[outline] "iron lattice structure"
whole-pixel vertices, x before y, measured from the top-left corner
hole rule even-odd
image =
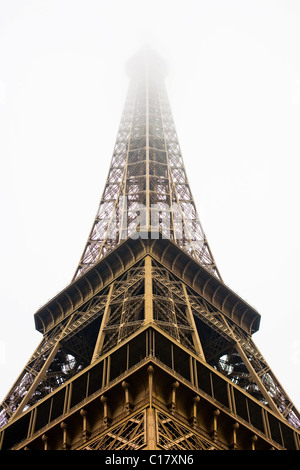
[[[260,315],[223,283],[200,223],[188,182],[164,84],[166,65],[158,56],[150,53],[133,58],[128,67],[131,80],[107,180],[94,223],[72,282],[35,314],[36,329],[44,335],[41,342],[3,402],[0,411],[0,448],[5,449],[53,449],[126,450],[152,449],[171,450],[254,449],[300,449],[300,418],[297,410],[254,343],[252,337],[259,327]]]
[[[166,63],[157,56],[148,52],[147,57],[138,56],[128,63],[127,70],[131,78],[129,89],[102,198],[86,245],[74,277],[75,279],[92,266],[123,240],[130,236],[138,236],[137,231],[148,233],[148,231],[159,232],[176,243],[193,257],[219,277],[219,273],[200,222],[187,178],[180,147],[163,78],[167,70]]]

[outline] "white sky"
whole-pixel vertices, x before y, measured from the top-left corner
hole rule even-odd
[[[300,2],[288,0],[231,1],[171,0],[0,0],[0,257],[1,263],[0,278],[0,401],[4,398],[40,341],[41,335],[35,331],[33,317],[35,311],[71,281],[89,233],[104,186],[127,90],[128,81],[124,69],[126,60],[147,42],[169,61],[170,66],[167,87],[190,184],[201,221],[224,282],[261,313],[261,327],[254,340],[280,382],[296,406],[300,409],[300,301],[299,297],[300,235],[299,210],[300,32]]]

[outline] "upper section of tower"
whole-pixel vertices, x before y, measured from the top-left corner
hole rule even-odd
[[[163,58],[155,51],[149,47],[145,46],[127,62],[126,67],[126,72],[131,78],[142,73],[146,70],[153,72],[160,75],[164,78],[168,73],[168,65],[167,61]]]
[[[127,64],[127,71],[131,79],[104,190],[92,229],[75,275],[76,279],[130,236],[132,238],[155,237],[160,236],[172,240],[183,250],[216,276],[220,278],[217,268],[199,220],[195,204],[189,185],[164,81],[168,69],[167,62],[158,54],[147,47],[135,55]]]

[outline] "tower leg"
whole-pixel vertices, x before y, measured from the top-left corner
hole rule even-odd
[[[146,421],[146,425],[147,445],[147,450],[155,450],[157,449],[156,436],[155,413],[152,407],[147,409]]]

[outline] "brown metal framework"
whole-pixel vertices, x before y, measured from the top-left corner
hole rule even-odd
[[[160,232],[168,238],[173,240],[193,257],[219,277],[220,276],[199,219],[186,174],[176,131],[163,79],[166,72],[166,65],[159,57],[148,52],[147,57],[139,56],[130,61],[127,68],[131,80],[107,179],[96,217],[86,245],[74,277],[75,279],[88,269],[112,249],[129,236],[135,236],[137,230],[146,232],[151,231]]]
[[[0,449],[54,449],[123,450],[156,449],[167,450],[300,449],[300,415],[253,341],[252,336],[259,328],[260,315],[223,283],[201,227],[187,180],[172,117],[163,84],[165,64],[149,53],[146,60],[142,57],[134,58],[129,68],[132,79],[104,192],[92,230],[72,282],[34,315],[36,327],[43,335],[41,342],[0,407]]]

